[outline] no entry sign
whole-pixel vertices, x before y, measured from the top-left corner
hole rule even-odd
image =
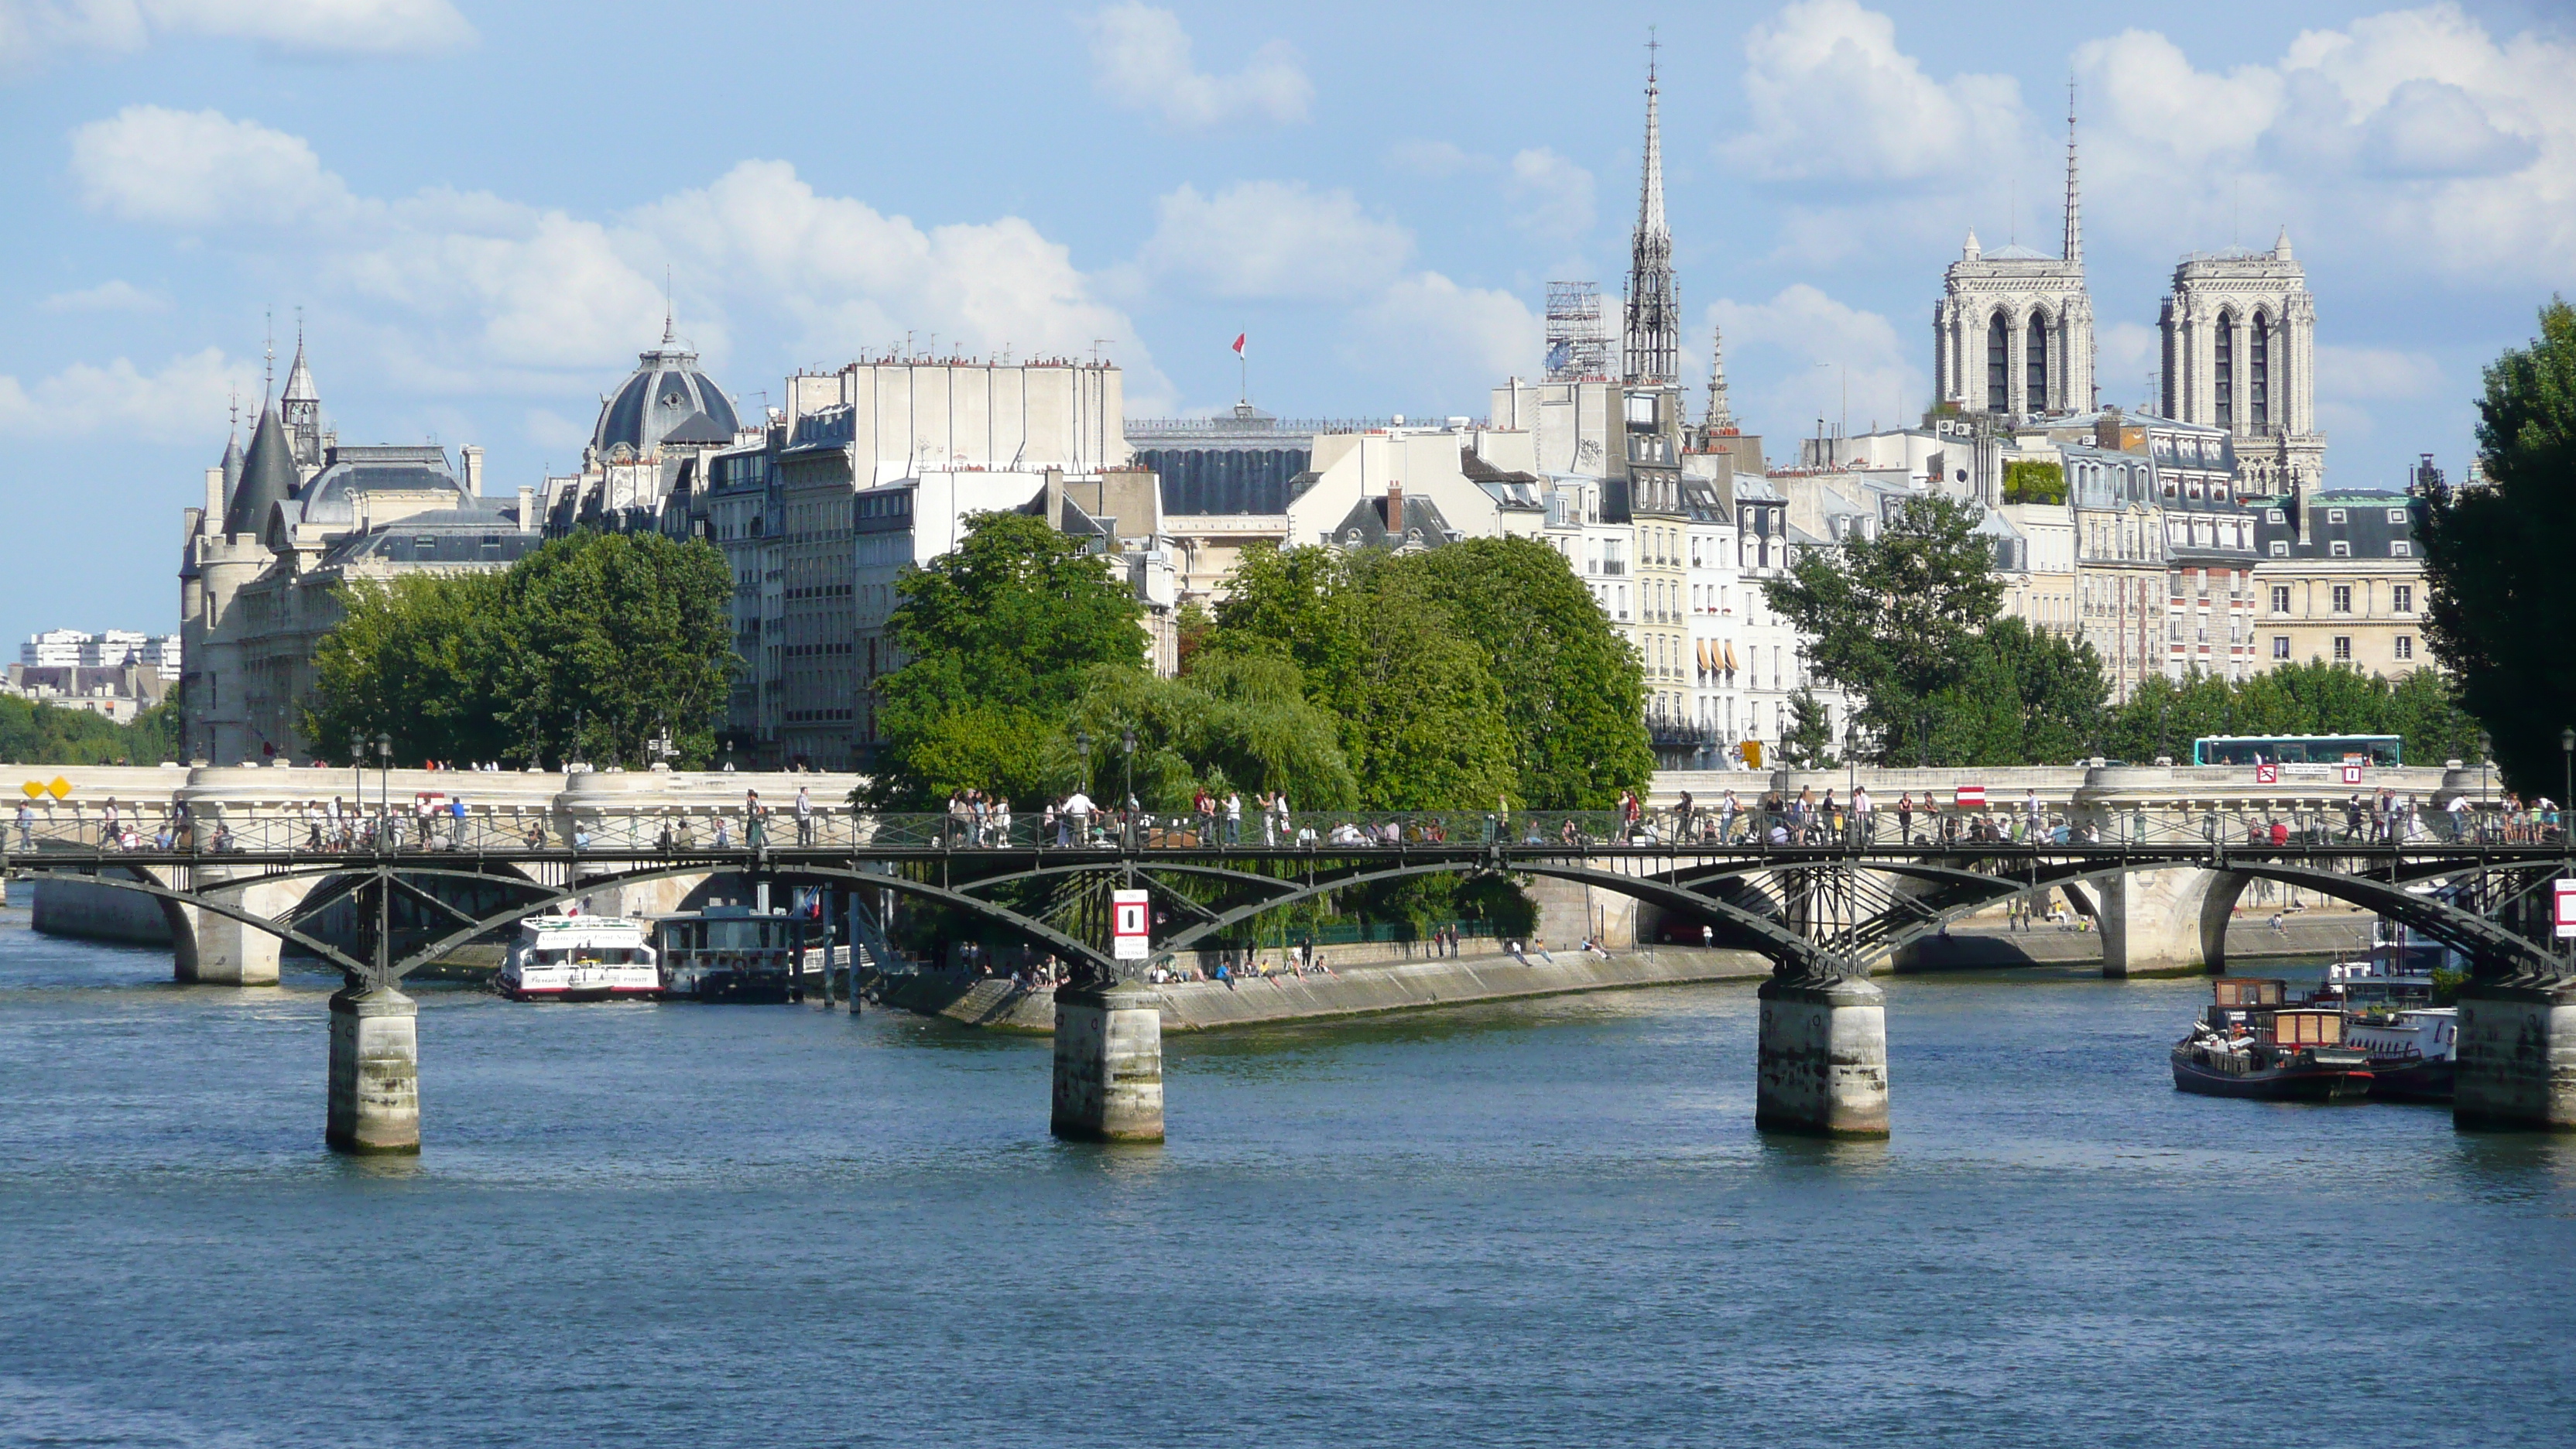
[[[1119,960],[1146,960],[1150,951],[1150,895],[1144,890],[1112,890],[1113,958]]]

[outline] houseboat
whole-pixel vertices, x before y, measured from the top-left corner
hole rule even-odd
[[[2214,982],[2212,1003],[2170,1054],[2176,1089],[2202,1094],[2268,1100],[2347,1101],[2365,1099],[2372,1087],[2369,1052],[2344,1042],[2345,1015],[2340,1006],[2291,1003],[2285,980],[2223,977]]]
[[[2425,1006],[2386,1012],[2361,1012],[2348,1015],[2345,1042],[2368,1053],[2373,1082],[2370,1095],[2379,1100],[2449,1103],[2453,1098],[2457,1021],[2457,1008]]]
[[[513,1000],[592,1001],[615,999],[655,999],[664,989],[655,950],[647,944],[645,923],[621,917],[570,915],[543,915],[525,918],[495,982],[496,989]]]
[[[661,964],[661,990],[669,998],[704,1002],[777,1003],[801,999],[803,954],[820,925],[809,917],[728,904],[659,919],[654,925]]]

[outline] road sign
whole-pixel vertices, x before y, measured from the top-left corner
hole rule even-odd
[[[33,780],[22,783],[22,792],[28,799],[33,800],[43,797],[45,793],[45,786],[40,782]]]
[[[1113,958],[1122,961],[1147,959],[1150,951],[1150,895],[1144,890],[1113,890],[1112,895]]]
[[[2359,785],[2363,783],[2363,765],[2348,762],[2341,767],[2342,782],[2346,785]]]
[[[1985,788],[1981,785],[1962,785],[1955,792],[1956,806],[1961,809],[1983,809],[1986,805]]]
[[[2268,785],[2280,783],[2280,767],[2276,764],[2258,764],[2255,768],[2255,783]]]
[[[2553,897],[2555,936],[2560,939],[2576,938],[2576,879],[2561,878],[2553,882]]]

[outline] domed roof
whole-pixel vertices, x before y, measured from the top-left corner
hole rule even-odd
[[[656,452],[682,424],[703,412],[708,422],[694,425],[680,442],[700,442],[703,435],[719,432],[727,442],[739,424],[732,403],[721,388],[698,368],[696,353],[678,345],[668,324],[661,347],[639,354],[639,365],[620,388],[603,402],[591,448],[604,459],[621,443],[639,458]]]

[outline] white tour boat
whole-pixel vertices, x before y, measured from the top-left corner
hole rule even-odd
[[[512,947],[496,982],[501,993],[515,1000],[579,1001],[658,998],[662,989],[657,953],[647,941],[647,922],[608,916],[544,915],[523,919],[519,939]]]

